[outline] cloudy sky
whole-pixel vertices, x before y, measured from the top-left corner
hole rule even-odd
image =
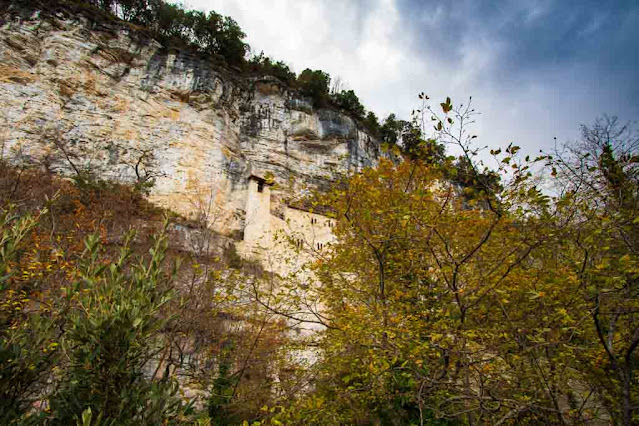
[[[623,120],[639,120],[639,0],[580,0],[492,1],[468,0],[446,1],[408,0],[186,0],[187,7],[216,11],[234,18],[242,27],[253,50],[285,61],[297,73],[306,68],[321,69],[342,80],[356,92],[367,108],[382,117],[393,111],[405,119],[418,104],[417,94],[423,91],[436,101],[449,96],[458,104],[472,96],[475,107],[480,113],[474,131],[483,145],[501,146],[513,141],[529,154],[552,147],[555,135],[561,141],[576,139],[580,123],[590,123],[600,114],[618,115]]]

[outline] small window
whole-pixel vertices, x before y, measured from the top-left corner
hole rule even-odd
[[[258,184],[257,189],[259,193],[262,193],[264,189],[264,181],[260,181],[262,180],[258,181]]]

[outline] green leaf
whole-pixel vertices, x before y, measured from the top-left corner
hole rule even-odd
[[[82,426],[91,426],[92,414],[91,408],[89,406],[87,409],[83,411],[82,416]]]

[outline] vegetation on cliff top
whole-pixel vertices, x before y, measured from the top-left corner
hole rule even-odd
[[[339,109],[349,115],[366,128],[371,135],[389,143],[396,143],[397,137],[386,138],[374,113],[370,112],[366,116],[366,110],[353,90],[330,90],[330,74],[320,70],[305,69],[298,76],[282,61],[277,61],[261,53],[248,58],[250,47],[244,40],[246,35],[235,20],[212,11],[207,13],[197,10],[188,10],[179,5],[160,0],[37,0],[24,3],[19,6],[31,10],[40,10],[48,13],[65,10],[73,15],[82,14],[93,21],[117,19],[125,22],[159,41],[167,48],[176,47],[188,48],[201,55],[207,55],[222,65],[229,67],[235,72],[250,75],[269,75],[278,78],[290,88],[311,99],[314,107],[330,107]],[[9,2],[4,5],[5,11],[11,3],[19,4],[23,2]]]

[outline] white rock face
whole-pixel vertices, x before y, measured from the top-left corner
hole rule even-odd
[[[163,50],[159,44],[115,24],[90,29],[88,23],[80,19],[40,19],[37,14],[26,20],[8,19],[0,28],[0,155],[13,161],[30,161],[67,174],[87,169],[102,178],[133,181],[137,174],[157,180],[150,196],[152,200],[188,216],[206,215],[219,231],[240,238],[246,225],[246,208],[250,177],[271,177],[276,185],[270,190],[270,213],[283,218],[290,194],[299,195],[304,187],[326,187],[338,174],[376,164],[380,153],[379,144],[359,128],[351,118],[332,110],[316,110],[272,78],[252,79],[240,78],[218,68],[204,58],[191,56],[185,52]]]

